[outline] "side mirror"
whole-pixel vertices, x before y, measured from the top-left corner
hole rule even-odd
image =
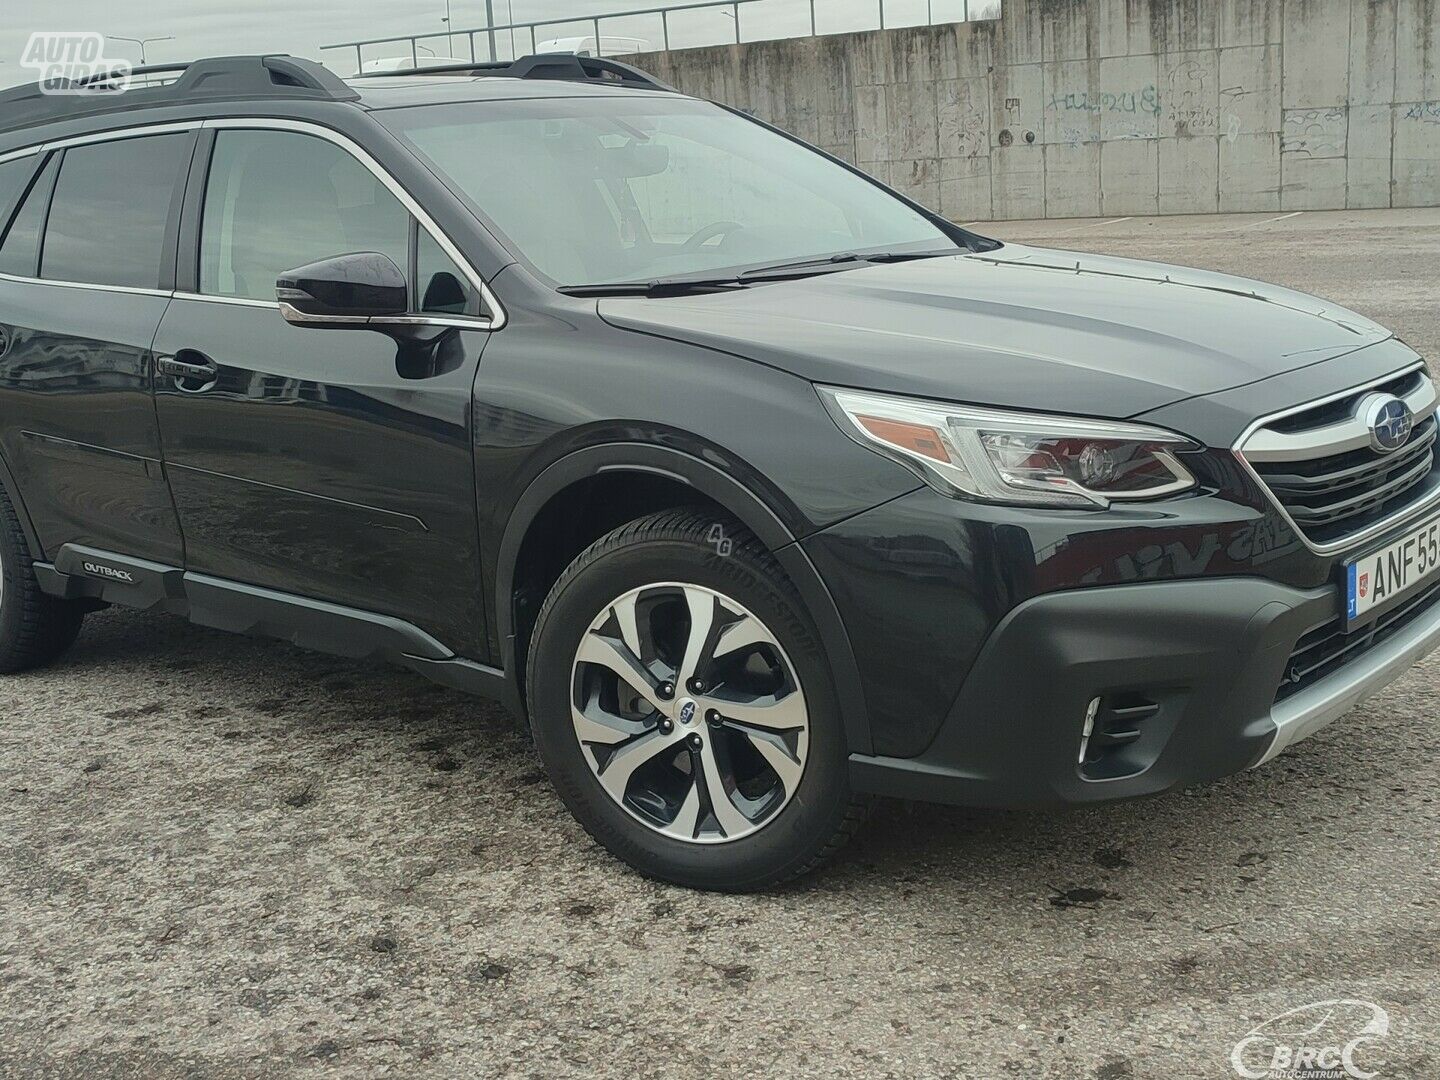
[[[409,306],[409,292],[405,275],[388,256],[374,252],[361,252],[336,256],[287,271],[277,279],[276,292],[282,317],[291,324],[304,327],[355,328],[371,321],[405,314]]]

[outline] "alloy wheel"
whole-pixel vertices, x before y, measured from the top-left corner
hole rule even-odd
[[[697,585],[667,582],[634,588],[607,604],[587,629],[576,652],[572,673],[571,704],[574,730],[587,763],[605,791],[632,816],[654,830],[690,843],[722,843],[750,835],[774,819],[794,795],[804,772],[809,745],[809,714],[794,668],[773,632],[744,606],[717,591]]]

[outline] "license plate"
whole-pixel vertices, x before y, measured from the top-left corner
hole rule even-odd
[[[1407,534],[1386,546],[1356,559],[1347,565],[1348,591],[1348,623],[1354,624],[1381,607],[1389,607],[1391,603],[1413,593],[1440,572],[1440,517],[1409,530]]]

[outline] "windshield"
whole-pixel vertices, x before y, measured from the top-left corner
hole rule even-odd
[[[957,245],[924,216],[880,188],[798,143],[704,101],[658,95],[488,101],[398,109],[375,114],[452,182],[523,258],[558,286],[635,282],[740,269],[848,253],[953,248]]]

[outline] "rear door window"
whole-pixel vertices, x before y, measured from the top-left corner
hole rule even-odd
[[[183,132],[70,147],[65,151],[42,243],[41,277],[52,280],[155,289],[160,287],[171,209],[183,165],[187,165],[193,135]]]

